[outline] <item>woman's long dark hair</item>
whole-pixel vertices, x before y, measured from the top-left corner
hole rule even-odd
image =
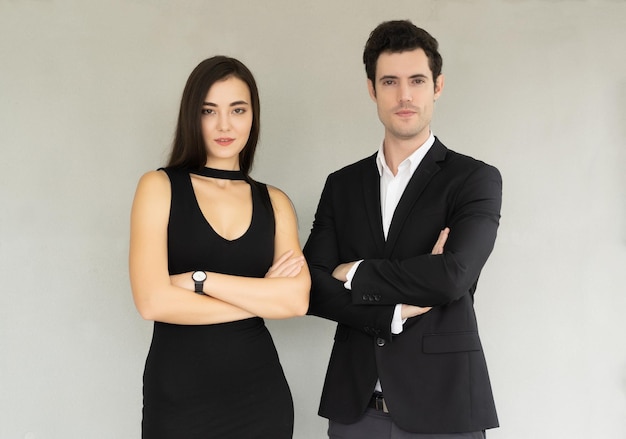
[[[239,166],[247,180],[252,167],[260,130],[260,106],[258,90],[254,77],[248,68],[242,63],[236,59],[224,56],[215,56],[201,62],[190,75],[183,92],[173,146],[167,166],[175,168],[199,169],[205,166],[207,159],[206,149],[201,128],[201,110],[208,91],[214,83],[234,76],[246,83],[250,92],[253,117],[249,138],[239,155]]]

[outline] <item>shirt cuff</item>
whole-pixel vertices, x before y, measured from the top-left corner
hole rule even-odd
[[[358,260],[360,261],[355,262],[351,268],[346,275],[347,280],[344,284],[344,287],[349,290],[351,290],[351,286],[352,280],[355,274],[358,267],[363,260]]]
[[[395,307],[393,316],[391,324],[391,334],[397,335],[403,332],[403,325],[407,319],[402,319],[401,314],[402,304],[397,304]]]

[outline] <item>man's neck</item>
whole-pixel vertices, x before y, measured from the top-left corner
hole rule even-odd
[[[424,144],[428,139],[430,135],[430,130],[427,130],[425,136],[420,136],[419,138],[405,139],[407,140],[399,139],[394,137],[386,136],[383,142],[383,146],[385,161],[387,165],[392,172],[394,176],[397,174],[399,165]]]

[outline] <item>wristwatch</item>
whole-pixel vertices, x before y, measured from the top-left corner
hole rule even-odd
[[[195,286],[195,287],[194,291],[199,294],[204,294],[203,289],[205,279],[206,280],[207,276],[206,272],[202,271],[194,271],[192,274],[192,278],[194,282]]]

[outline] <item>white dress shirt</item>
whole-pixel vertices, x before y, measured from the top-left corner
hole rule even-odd
[[[435,137],[431,131],[429,138],[419,148],[403,161],[399,164],[397,173],[395,176],[387,164],[385,158],[383,145],[381,145],[377,153],[376,162],[380,177],[380,189],[381,211],[384,236],[386,240],[394,213],[399,201],[415,171],[423,159],[434,143]],[[397,304],[395,308],[391,325],[391,331],[394,335],[402,333],[404,320],[401,317],[401,304]],[[353,265],[347,275],[347,281],[344,285],[346,289],[351,289],[351,283],[361,261]]]

